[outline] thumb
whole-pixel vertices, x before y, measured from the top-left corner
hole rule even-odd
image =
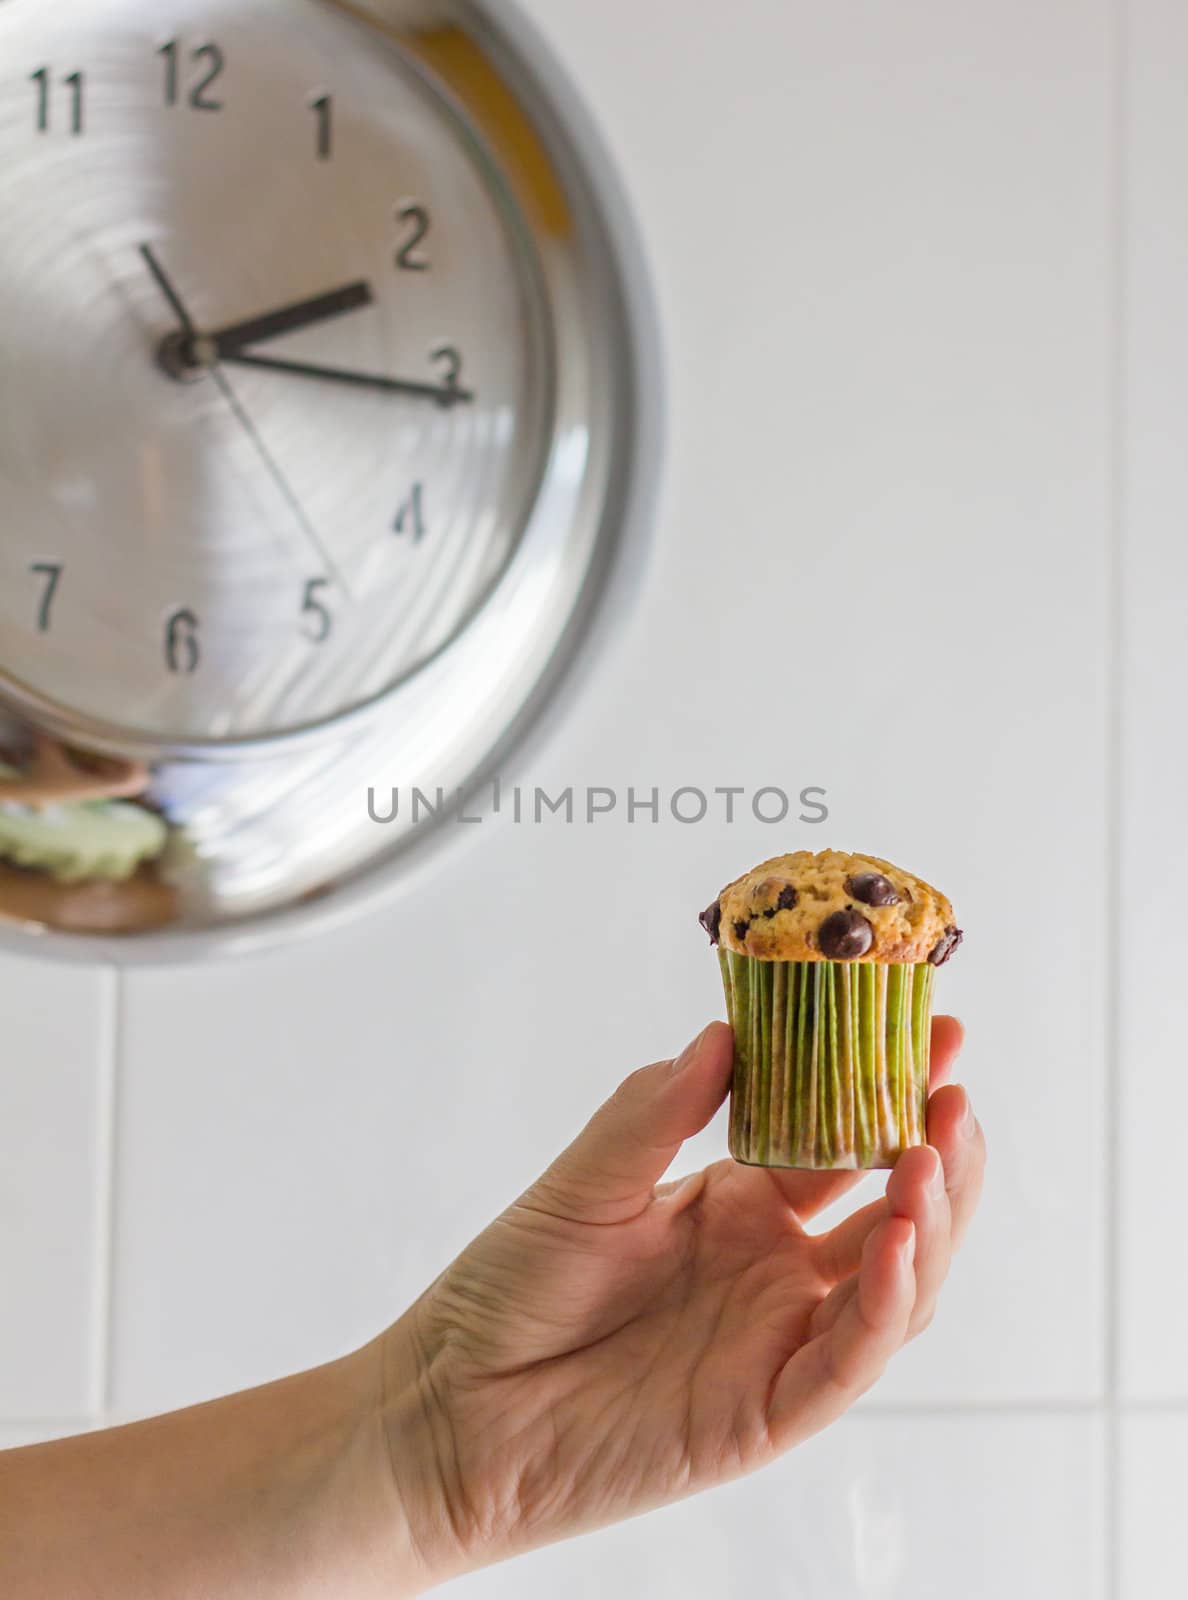
[[[682,1143],[706,1125],[727,1095],[732,1059],[732,1035],[728,1024],[713,1021],[673,1060],[660,1061],[633,1071],[594,1115],[580,1134],[556,1159],[524,1197],[539,1208],[576,1221],[613,1224],[637,1216],[650,1200],[653,1187],[673,1160]]]

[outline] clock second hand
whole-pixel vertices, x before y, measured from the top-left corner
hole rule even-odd
[[[353,598],[341,570],[333,560],[293,490],[225,376],[217,367],[213,365],[207,369],[239,422],[248,435],[274,483],[294,514],[305,535],[326,568],[334,577],[347,599]],[[151,274],[174,313],[187,340],[199,338],[198,332],[185,304],[149,245],[141,244],[140,252]]]

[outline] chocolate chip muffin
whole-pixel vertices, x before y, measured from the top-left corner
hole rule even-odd
[[[776,856],[729,883],[698,918],[718,950],[735,1045],[729,1141],[733,1158],[749,1164],[817,1168],[890,1167],[905,1147],[924,1142],[934,970],[949,959],[963,939],[948,899],[928,883],[880,858],[827,850]]]
[[[880,858],[832,850],[817,852],[801,851],[771,858],[727,885],[700,919],[715,944],[758,959],[787,961],[856,960],[941,964],[951,956],[962,938],[949,899],[924,881]]]

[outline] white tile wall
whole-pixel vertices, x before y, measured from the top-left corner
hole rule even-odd
[[[951,889],[970,935],[939,993],[970,1025],[964,1069],[992,1143],[986,1201],[930,1333],[903,1353],[859,1415],[757,1479],[456,1586],[463,1593],[727,1594],[750,1579],[788,1596],[1162,1596],[1176,1544],[1168,1528],[1186,1461],[1182,1416],[1129,1415],[1133,1402],[1186,1396],[1181,1184],[1169,1133],[1188,1117],[1175,990],[1184,939],[1175,896],[1188,772],[1180,751],[1186,474],[1188,22],[1173,0],[966,3],[739,0],[712,29],[677,1],[535,0],[527,7],[591,102],[642,222],[667,340],[671,433],[653,564],[621,637],[564,725],[507,774],[544,785],[824,785],[833,811],[828,826],[483,826],[382,912],[320,941],[236,964],[123,977],[116,1063],[112,978],[0,957],[9,1051],[0,1063],[0,1446],[96,1413],[134,1416],[330,1357],[380,1327],[552,1154],[625,1071],[678,1046],[722,1001],[694,913],[739,866],[779,847],[852,842],[908,863]],[[1110,936],[1114,730],[1121,720],[1121,933]],[[720,1119],[681,1155],[682,1169],[724,1152]],[[1123,278],[1116,263],[1118,132],[1125,136]],[[111,1068],[116,1067],[115,1193],[105,1189]],[[115,1216],[110,1339],[104,1216]],[[1122,676],[1113,677],[1115,608],[1122,608]],[[1121,1060],[1109,1053],[1116,974]]]
[[[1183,1270],[1185,1205],[1177,1130],[1188,1120],[1188,1075],[1184,1070],[1184,929],[1175,888],[1188,871],[1188,765],[1184,741],[1184,695],[1188,677],[1188,642],[1184,598],[1188,577],[1188,217],[1188,142],[1182,88],[1188,68],[1188,13],[1172,0],[1135,0],[1132,6],[1128,70],[1127,245],[1125,260],[1125,442],[1127,466],[1124,531],[1125,630],[1124,634],[1125,738],[1121,768],[1123,817],[1122,852],[1120,1122],[1125,1182],[1122,1191],[1121,1377],[1126,1394],[1137,1398],[1188,1397],[1188,1278]]]
[[[1182,1410],[1167,1414],[1139,1414],[1125,1418],[1121,1437],[1122,1483],[1121,1546],[1124,1595],[1149,1600],[1168,1600],[1183,1593],[1185,1572],[1188,1568],[1188,1526],[1184,1514],[1184,1487],[1188,1480],[1188,1414]]]
[[[85,1417],[102,1404],[98,1359],[106,1314],[106,1208],[115,979],[112,973],[59,970],[26,957],[4,954],[0,961],[0,1013],[4,1018],[4,1044],[0,1060],[0,1422]]]
[[[1100,1600],[1102,1594],[1100,1423],[1093,1417],[1041,1419],[1004,1415],[973,1420],[852,1419],[807,1444],[761,1474],[632,1522],[459,1580],[440,1591],[451,1600],[550,1600],[560,1592],[577,1600],[603,1600],[609,1593],[658,1600],[755,1593],[781,1600],[1050,1600]]]

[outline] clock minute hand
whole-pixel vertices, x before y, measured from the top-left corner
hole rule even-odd
[[[218,331],[200,336],[204,344],[208,344],[217,358],[226,359],[244,347],[264,342],[280,336],[342,315],[373,303],[374,297],[370,286],[366,281],[360,280],[330,292],[318,295],[228,326]]]
[[[371,388],[392,393],[408,394],[434,400],[444,408],[474,400],[473,392],[448,383],[436,384],[369,374],[262,356],[235,349],[221,358],[228,363],[286,374],[326,380],[356,387]]]

